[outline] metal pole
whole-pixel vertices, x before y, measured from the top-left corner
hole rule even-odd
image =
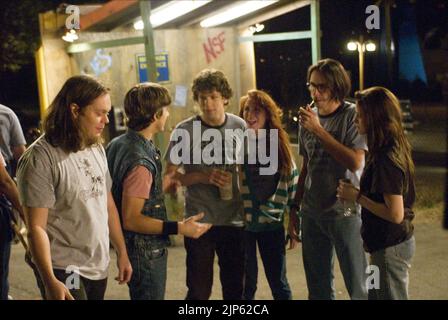
[[[317,61],[321,59],[321,48],[320,43],[321,39],[320,34],[320,7],[319,0],[311,0],[310,8],[311,22],[311,36],[312,58],[312,62],[314,65]]]
[[[151,5],[149,1],[140,0],[139,4],[140,6],[140,12],[144,26],[143,32],[145,40],[144,39],[147,70],[147,75],[148,81],[153,82],[157,82],[157,74],[155,56],[154,39],[152,26],[149,19],[151,11]]]
[[[145,50],[147,69],[146,68],[148,81],[153,82],[157,82],[157,73],[155,55],[155,51],[153,31],[150,21],[151,6],[150,1],[146,1],[140,0],[139,4],[140,6],[140,11],[144,27],[143,31],[145,40]],[[155,144],[158,148],[162,150],[165,145],[165,140],[162,133],[157,133],[153,139]]]
[[[359,38],[358,46],[359,62],[359,90],[363,90],[364,88],[364,52],[365,48],[364,47],[363,37],[362,34]]]
[[[386,40],[386,46],[387,68],[387,72],[388,78],[386,83],[390,86],[393,82],[393,54],[391,46],[392,44],[392,39],[391,12],[391,1],[386,1],[384,5],[385,7],[385,18]]]

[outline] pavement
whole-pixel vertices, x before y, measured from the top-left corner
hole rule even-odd
[[[448,299],[448,292],[447,288],[448,280],[448,231],[442,229],[440,224],[420,224],[416,225],[415,233],[417,248],[410,274],[410,283],[409,290],[411,299],[435,299]],[[41,299],[39,294],[32,271],[24,262],[24,249],[19,245],[14,245],[12,252],[10,278],[10,293],[16,300],[23,299],[30,300]],[[176,246],[169,248],[168,263],[168,273],[166,299],[175,300],[181,300],[185,298],[187,290],[185,284],[185,251],[182,244],[182,239],[178,237]],[[287,252],[287,275],[293,294],[293,299],[303,300],[307,298],[306,280],[303,268],[301,247],[297,250]],[[117,300],[129,299],[127,286],[118,284],[113,279],[117,273],[114,256],[110,266],[110,276],[105,298]],[[272,296],[260,261],[259,262],[260,269],[258,287],[256,299],[271,300]],[[335,282],[336,298],[342,300],[349,299],[347,294],[339,267],[336,261],[335,266]],[[218,300],[222,299],[217,262],[216,261],[213,289],[211,299]]]
[[[444,300],[448,299],[448,230],[443,230],[439,218],[434,221],[420,222],[415,224],[416,251],[410,273],[410,280],[409,291],[411,299],[425,299]],[[417,166],[416,179],[430,179],[434,186],[434,190],[442,190],[446,184],[446,133],[445,122],[437,126],[424,124],[419,125],[409,137],[414,149],[414,153],[417,157],[416,162]],[[10,264],[10,294],[15,299],[40,299],[33,273],[24,261],[24,251],[20,243],[13,246]],[[174,246],[169,248],[166,299],[180,300],[185,298],[187,290],[185,284],[185,254],[182,237],[175,236]],[[287,275],[293,294],[293,298],[301,300],[307,299],[307,293],[305,276],[303,268],[301,246],[297,250],[287,251]],[[108,286],[105,299],[129,299],[127,286],[117,284],[113,279],[117,273],[114,254],[112,256]],[[261,262],[259,259],[259,278],[258,289],[256,299],[272,299],[271,293],[265,277]],[[347,294],[339,267],[335,258],[335,281],[336,299],[349,299]],[[214,283],[211,299],[222,299],[219,277],[219,270],[216,260],[215,265]]]

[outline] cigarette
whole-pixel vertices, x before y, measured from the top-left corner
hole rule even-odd
[[[301,110],[307,110],[309,106],[310,110],[314,105],[315,104],[314,100],[312,100],[307,107],[304,108],[302,107],[299,108],[299,112],[300,114]]]

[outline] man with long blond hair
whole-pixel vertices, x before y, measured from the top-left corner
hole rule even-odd
[[[117,211],[110,191],[111,183],[105,151],[100,143],[102,132],[108,122],[108,114],[111,108],[110,96],[107,89],[94,78],[87,76],[74,76],[67,80],[50,106],[45,122],[45,134],[29,147],[20,160],[17,173],[21,204],[24,208],[28,229],[28,238],[33,259],[38,269],[45,288],[46,299],[103,300],[106,288],[109,259],[109,237],[116,251],[119,274],[116,279],[120,284],[127,283],[130,279],[132,270],[128,257]]]

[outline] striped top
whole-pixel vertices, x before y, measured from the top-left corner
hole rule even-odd
[[[244,202],[244,206],[246,230],[256,232],[273,230],[281,227],[283,224],[286,207],[293,204],[297,187],[299,173],[296,165],[293,160],[293,165],[289,176],[281,175],[276,190],[268,200],[263,203],[259,203],[254,195],[251,195],[246,176],[248,172],[243,166],[242,175],[242,181],[241,194]]]

